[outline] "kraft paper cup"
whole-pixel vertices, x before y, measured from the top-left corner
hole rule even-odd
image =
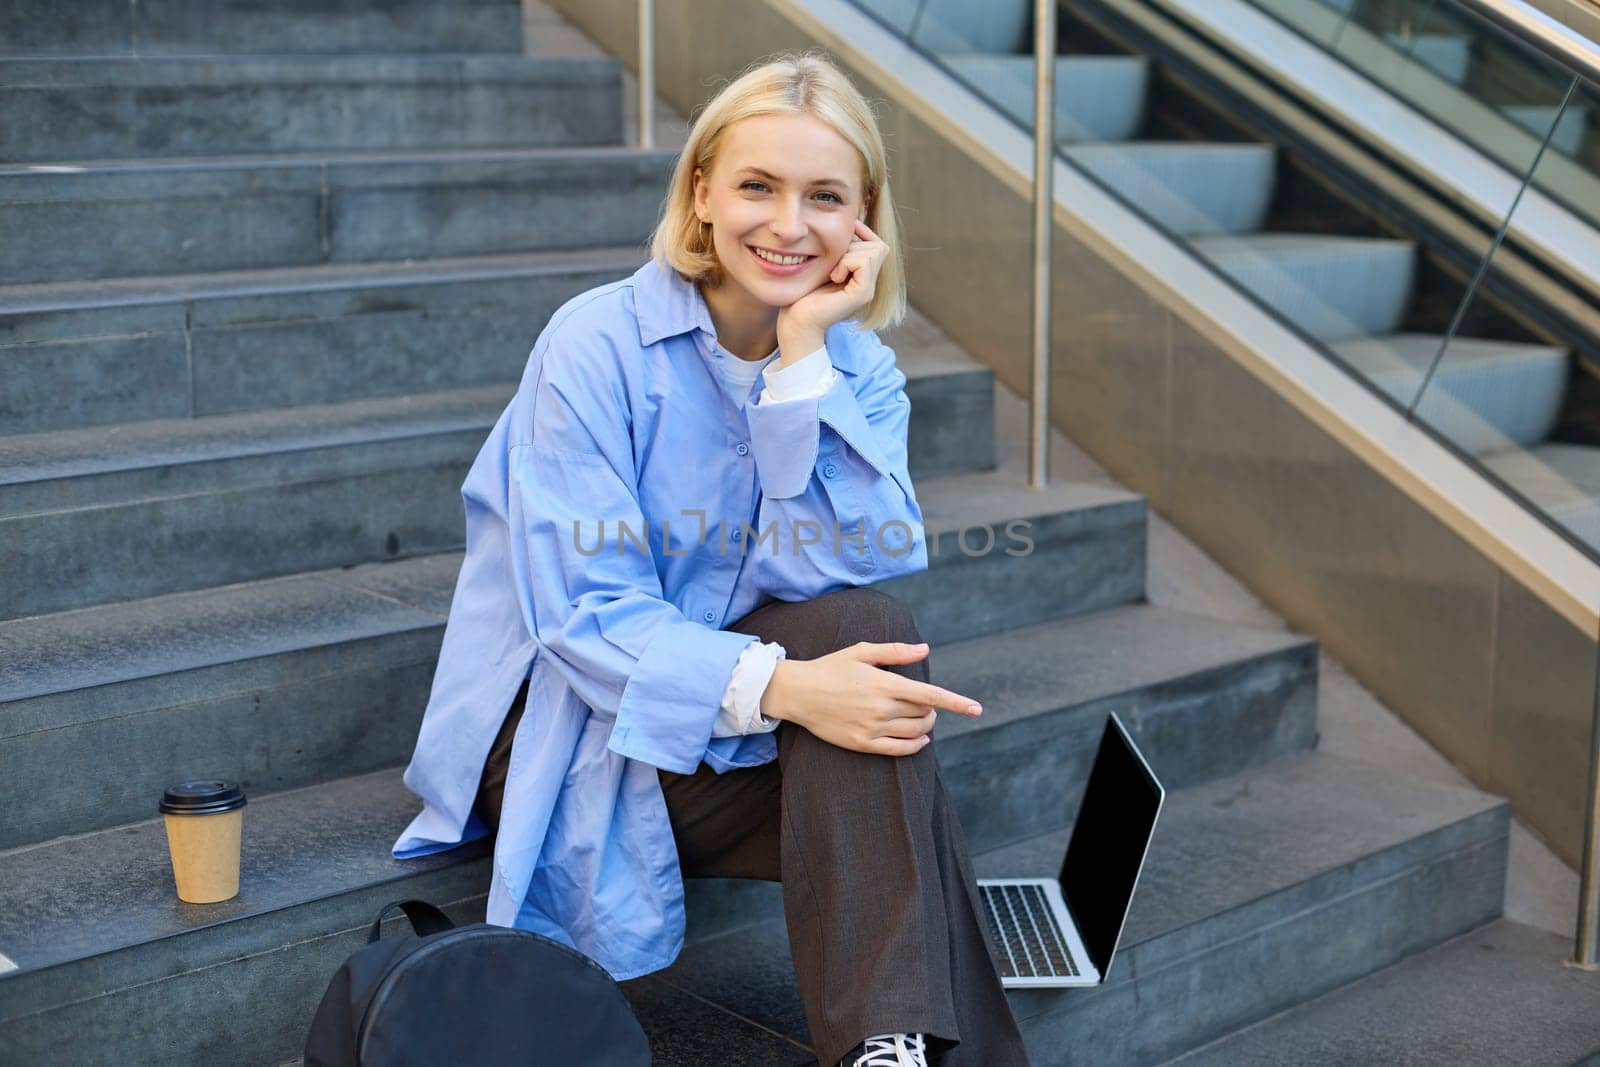
[[[221,902],[236,897],[239,888],[242,816],[246,801],[242,790],[234,783],[215,780],[183,781],[167,790],[161,801],[177,895],[184,902],[200,904]]]

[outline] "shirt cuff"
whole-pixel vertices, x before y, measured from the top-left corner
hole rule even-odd
[[[824,345],[786,367],[775,369],[769,368],[763,372],[765,387],[760,398],[762,403],[778,403],[810,397],[819,397],[825,393],[837,375]]]
[[[722,699],[721,707],[712,730],[711,737],[723,737],[770,732],[777,728],[779,721],[765,716],[760,711],[761,699],[780,659],[786,658],[786,651],[781,644],[754,642],[742,650]]]

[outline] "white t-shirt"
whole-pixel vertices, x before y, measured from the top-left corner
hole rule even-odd
[[[760,714],[760,701],[780,659],[786,658],[786,651],[780,643],[756,641],[743,650],[735,665],[711,734],[715,737],[774,731],[780,722]],[[767,372],[760,404],[779,403],[819,396],[826,392],[837,376],[824,346],[787,367]],[[736,405],[743,406],[755,381],[779,354],[778,349],[759,360],[743,360],[718,346],[716,365],[723,384]]]

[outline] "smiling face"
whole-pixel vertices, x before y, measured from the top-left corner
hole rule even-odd
[[[775,114],[741,119],[724,130],[710,173],[695,170],[695,214],[711,225],[714,250],[723,269],[722,283],[706,299],[741,318],[769,317],[822,285],[852,242],[855,219],[865,219],[862,158],[852,145],[826,123],[808,114]]]

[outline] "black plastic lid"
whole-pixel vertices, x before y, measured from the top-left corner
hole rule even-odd
[[[162,814],[193,815],[206,815],[222,813],[242,808],[246,803],[245,795],[237,784],[219,780],[198,780],[183,782],[168,788],[159,805]]]

